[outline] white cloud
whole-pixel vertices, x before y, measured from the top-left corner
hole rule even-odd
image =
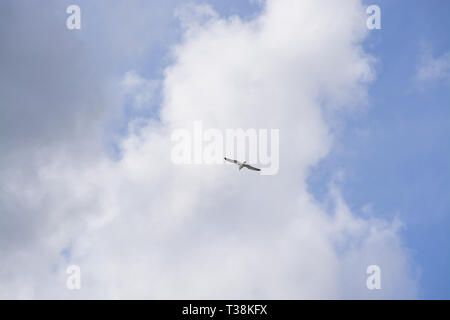
[[[416,78],[419,81],[435,81],[433,80],[442,81],[447,81],[450,85],[450,52],[447,52],[438,57],[433,57],[433,56],[428,49],[422,54],[421,61],[417,71]]]
[[[123,95],[128,96],[132,98],[132,103],[133,107],[138,109],[149,108],[151,107],[151,104],[155,102],[156,91],[158,90],[159,84],[157,80],[152,80],[146,79],[141,76],[135,71],[127,71],[123,77],[120,83],[120,87]]]
[[[243,21],[237,17],[223,19],[205,6],[195,14],[183,13],[186,34],[172,52],[174,61],[165,71],[160,122],[150,120],[146,126],[124,138],[120,145],[122,158],[117,161],[99,156],[94,165],[72,162],[60,154],[40,167],[34,185],[10,178],[2,187],[8,186],[11,196],[22,196],[23,212],[34,209],[47,218],[18,222],[27,226],[31,243],[14,249],[14,241],[3,249],[6,253],[0,271],[0,297],[125,298],[406,298],[416,296],[416,284],[411,276],[409,256],[401,243],[397,223],[356,217],[349,209],[334,186],[330,196],[336,206],[331,214],[306,191],[306,178],[310,168],[328,154],[333,139],[324,120],[324,101],[336,107],[364,103],[367,83],[372,77],[371,60],[359,45],[366,33],[364,8],[359,1],[278,1],[268,1],[261,15],[250,21]],[[280,173],[274,176],[263,176],[232,170],[227,166],[176,166],[170,162],[171,130],[182,127],[190,128],[194,120],[201,120],[209,128],[280,128]],[[79,264],[82,274],[82,290],[75,292],[66,290],[66,265]],[[366,289],[366,266],[378,264],[382,271],[382,291],[373,292]],[[128,85],[146,81],[128,74],[125,78]],[[70,254],[67,260],[58,253],[68,247]],[[201,23],[196,23],[199,12],[208,13]]]

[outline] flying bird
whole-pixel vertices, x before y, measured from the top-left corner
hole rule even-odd
[[[245,168],[256,171],[260,171],[262,169],[256,168],[246,163],[246,161],[242,162],[240,162],[236,160],[234,160],[224,157],[224,161],[225,160],[229,162],[237,164],[239,166],[239,170],[240,170],[245,167]]]

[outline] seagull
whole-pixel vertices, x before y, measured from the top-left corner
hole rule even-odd
[[[234,160],[224,157],[224,161],[225,160],[229,162],[237,164],[239,166],[239,170],[240,170],[244,167],[248,169],[256,171],[260,171],[262,169],[256,168],[248,164],[247,165],[245,160],[243,163],[236,160]]]

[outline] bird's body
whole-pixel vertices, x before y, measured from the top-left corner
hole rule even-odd
[[[260,169],[252,166],[246,163],[246,161],[242,162],[224,157],[224,161],[225,160],[229,162],[234,163],[238,165],[239,169],[240,170],[245,167],[245,168],[256,171],[260,171]]]

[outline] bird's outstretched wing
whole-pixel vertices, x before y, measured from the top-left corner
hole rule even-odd
[[[240,165],[241,163],[239,161],[231,159],[224,157],[224,161],[225,159],[226,161]]]
[[[251,170],[258,171],[262,170],[261,169],[253,167],[253,166],[247,164],[243,166],[245,166],[245,167]]]

